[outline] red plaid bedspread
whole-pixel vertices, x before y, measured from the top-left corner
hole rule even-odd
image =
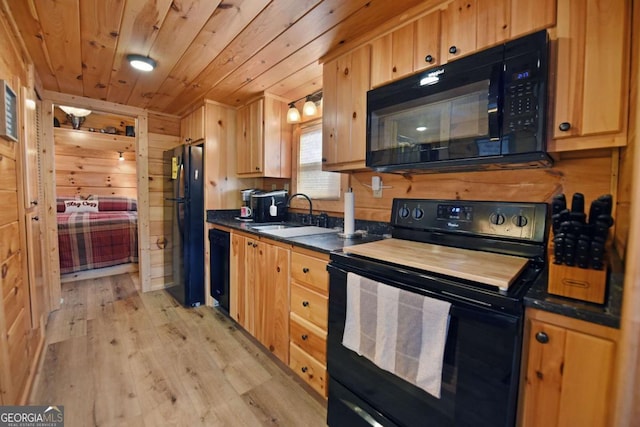
[[[72,213],[57,213],[60,262],[60,273],[64,274],[74,272],[138,261],[137,224],[137,211],[106,211],[108,212]]]

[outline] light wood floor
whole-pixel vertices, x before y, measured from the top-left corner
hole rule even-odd
[[[64,284],[62,290],[64,301],[62,308],[50,316],[43,364],[32,393],[30,404],[64,405],[66,426],[303,426],[325,426],[326,404],[267,353],[231,321],[216,310],[209,307],[184,309],[163,291],[140,294],[135,291],[134,275],[123,275]]]

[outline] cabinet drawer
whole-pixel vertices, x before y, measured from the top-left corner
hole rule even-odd
[[[19,253],[17,253],[7,260],[0,264],[0,282],[2,285],[2,294],[4,299],[6,299],[10,292],[17,286],[18,286],[21,279],[21,257]]]
[[[325,330],[327,329],[328,315],[328,298],[292,282],[291,287],[291,311],[306,320]]]
[[[321,329],[309,322],[301,318],[294,313],[291,313],[290,318],[290,340],[307,353],[323,364],[326,364],[326,338],[327,332]]]
[[[329,277],[326,269],[327,265],[326,261],[298,253],[294,252],[293,251],[291,259],[291,276],[298,282],[308,285],[314,289],[325,294],[328,294],[328,287]]]
[[[289,364],[290,368],[314,389],[323,396],[326,397],[327,383],[326,366],[316,360],[298,347],[293,342],[290,346],[290,360]]]

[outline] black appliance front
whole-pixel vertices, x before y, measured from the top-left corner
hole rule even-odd
[[[253,222],[257,223],[274,222],[278,222],[285,221],[286,219],[288,209],[287,206],[287,198],[288,192],[285,190],[277,190],[269,192],[257,192],[250,195]]]
[[[502,45],[498,46],[367,92],[367,142],[366,165],[381,172],[398,170],[447,171],[512,167],[538,167],[551,165],[551,159],[546,152],[545,123],[547,91],[547,35],[545,30]]]
[[[203,146],[180,146],[164,154],[172,164],[172,179],[174,196],[165,200],[173,204],[173,220],[172,225],[173,249],[172,255],[173,261],[173,285],[166,289],[178,302],[187,307],[198,306],[204,303],[204,196],[203,164]]]
[[[522,315],[505,313],[453,295],[449,298],[429,290],[429,281],[419,275],[407,274],[400,269],[388,269],[388,275],[380,275],[375,261],[359,260],[360,267],[335,261],[332,254],[332,261],[328,268],[330,276],[330,292],[327,347],[327,358],[329,377],[328,424],[332,427],[366,425],[455,427],[510,426],[515,425],[520,353],[522,338]],[[451,302],[449,327],[444,356],[441,397],[437,398],[382,369],[342,345],[346,312],[346,283],[348,271],[393,286]]]
[[[216,229],[209,230],[210,252],[210,295],[219,302],[219,307],[229,314],[230,269],[230,233],[228,232]]]

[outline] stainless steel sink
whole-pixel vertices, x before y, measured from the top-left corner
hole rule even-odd
[[[260,225],[258,226],[254,225],[250,226],[251,229],[259,231],[281,230],[285,229],[294,228],[298,226],[296,225],[280,224],[269,224],[267,225]]]
[[[336,229],[332,229],[314,226],[303,226],[283,224],[273,225],[251,226],[252,229],[261,233],[274,236],[287,238],[321,234],[337,233],[341,230]]]

